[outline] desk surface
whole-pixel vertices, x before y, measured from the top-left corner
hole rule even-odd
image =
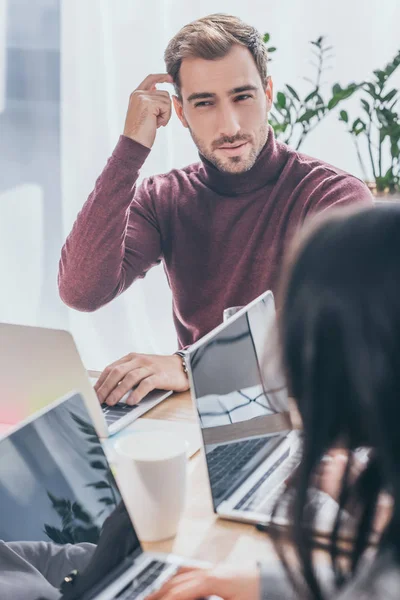
[[[206,471],[205,461],[201,450],[189,461],[187,505],[176,538],[162,542],[144,544],[145,550],[168,552],[214,563],[226,561],[242,565],[246,563],[251,564],[258,560],[267,561],[275,557],[273,547],[268,535],[257,531],[254,526],[242,524],[216,518],[212,507]],[[189,392],[181,394],[175,394],[146,414],[146,418],[173,420],[195,422],[196,419]]]

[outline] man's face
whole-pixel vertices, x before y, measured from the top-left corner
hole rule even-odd
[[[236,44],[224,58],[216,60],[207,60],[199,58],[183,59],[180,71],[181,91],[182,101],[174,97],[174,103],[177,114],[184,126],[189,128],[192,137],[201,154],[216,166],[219,170],[230,173],[241,173],[250,170],[266,142],[268,133],[268,115],[272,100],[272,84],[270,80],[265,90],[253,58],[248,49]]]

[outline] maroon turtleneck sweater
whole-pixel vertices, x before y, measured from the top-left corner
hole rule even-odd
[[[138,143],[122,136],[91,194],[79,214],[62,250],[59,273],[59,288],[61,297],[66,304],[81,311],[93,311],[112,300],[156,264],[162,261],[173,293],[173,314],[180,346],[190,345],[221,322],[224,308],[245,305],[267,289],[276,291],[284,253],[295,231],[309,214],[331,207],[353,203],[372,204],[372,198],[366,186],[358,179],[318,160],[298,153],[275,139],[270,128],[267,142],[252,169],[242,174],[224,174],[202,157],[200,162],[183,169],[148,178],[136,187],[139,171],[150,151]]]

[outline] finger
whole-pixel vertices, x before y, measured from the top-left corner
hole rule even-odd
[[[110,394],[114,389],[124,378],[129,371],[135,369],[135,361],[131,361],[125,363],[119,364],[112,368],[109,373],[107,377],[101,387],[97,390],[97,394],[99,399],[102,403],[106,402]]]
[[[172,77],[166,73],[160,74],[151,74],[146,77],[139,86],[138,89],[148,90],[152,90],[155,85],[161,83],[173,83]]]
[[[184,599],[184,598],[196,600],[204,595],[209,595],[204,592],[201,592],[201,588],[206,588],[204,580],[199,578],[196,574],[189,579],[187,577],[183,578],[178,575],[168,581],[158,590],[146,598],[146,600],[173,600]]]
[[[135,405],[139,403],[145,396],[155,389],[157,389],[158,380],[156,375],[150,375],[150,376],[141,381],[137,388],[133,391],[127,399],[125,404],[131,405]]]
[[[132,355],[127,355],[121,358],[116,361],[115,361],[106,367],[102,372],[94,386],[95,391],[97,391],[101,386],[102,385],[112,369],[116,366],[120,364],[122,364],[132,359]]]
[[[171,117],[172,109],[171,104],[164,109],[160,109],[160,113],[157,117],[157,128],[167,125]]]
[[[169,102],[171,102],[171,96],[169,92],[164,90],[159,90],[155,89],[155,90],[149,92],[148,95],[153,98],[157,98],[164,99]]]
[[[176,582],[172,589],[157,598],[167,600],[198,600],[214,593],[214,591],[207,584],[206,580],[196,578],[184,583],[180,583]]]
[[[198,573],[206,570],[206,568],[204,567],[190,566],[182,566],[178,569],[177,574],[178,575],[190,573],[194,573],[194,572]]]
[[[120,383],[113,390],[109,395],[107,399],[107,405],[114,405],[118,403],[123,397],[126,393],[133,389],[141,381],[152,374],[151,373],[148,368],[142,367],[138,367],[133,370],[129,371]]]

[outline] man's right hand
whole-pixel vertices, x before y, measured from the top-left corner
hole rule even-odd
[[[148,76],[130,96],[129,105],[123,134],[135,141],[149,148],[153,147],[157,129],[162,126],[166,126],[170,119],[172,106],[170,94],[167,91],[157,90],[156,84],[163,83],[173,83],[172,78],[167,74],[156,74]]]
[[[138,404],[147,394],[156,389],[180,392],[187,391],[189,387],[188,377],[184,371],[181,358],[177,355],[167,356],[130,353],[104,369],[94,387],[100,402],[105,403],[112,406],[119,402],[127,392],[131,392],[125,401],[129,405]]]

